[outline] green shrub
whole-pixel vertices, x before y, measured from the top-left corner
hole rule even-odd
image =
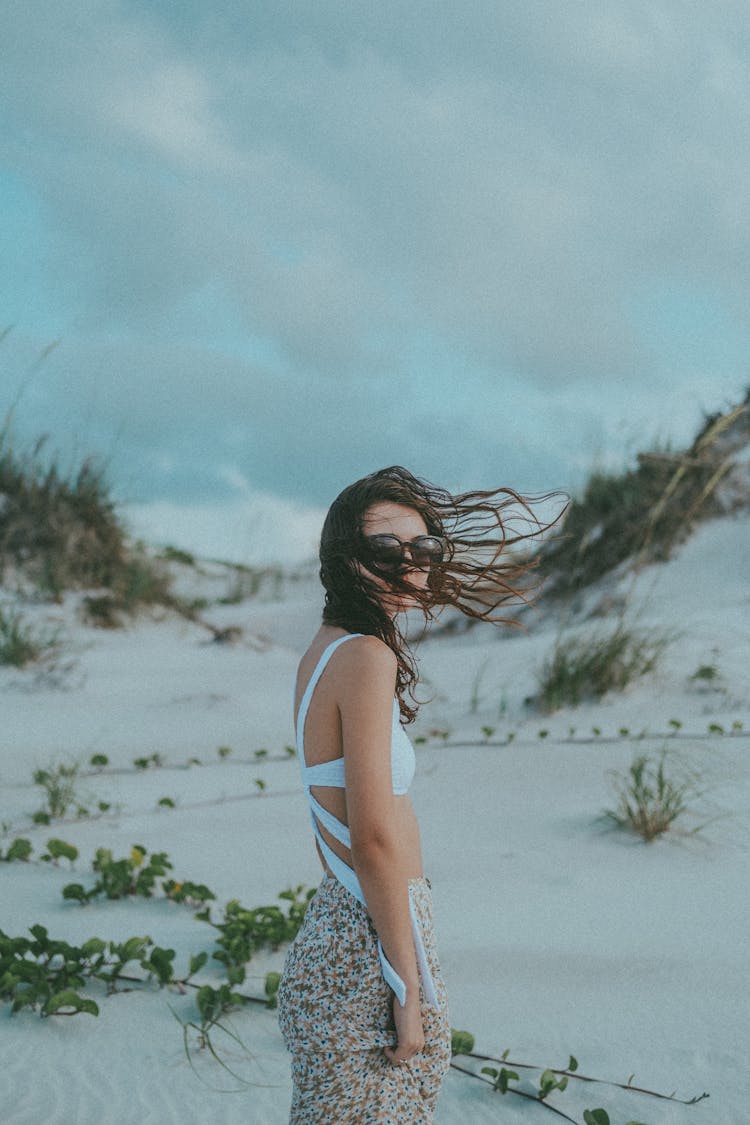
[[[538,677],[538,693],[533,700],[542,711],[551,712],[565,705],[577,705],[587,699],[599,699],[609,691],[621,691],[634,680],[654,670],[667,643],[666,638],[641,635],[629,630],[620,623],[611,633],[587,637],[559,636],[551,656],[545,662]]]

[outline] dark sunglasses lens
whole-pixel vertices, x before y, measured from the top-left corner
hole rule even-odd
[[[416,565],[422,567],[427,566],[441,562],[443,558],[443,544],[439,539],[432,537],[421,537],[413,541],[410,546],[412,558]]]
[[[373,536],[368,538],[368,551],[370,559],[383,567],[399,567],[403,560],[403,554],[401,542],[393,536]]]

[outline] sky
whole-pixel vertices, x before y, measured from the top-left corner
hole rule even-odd
[[[738,402],[750,382],[750,10],[744,0],[577,0],[503,0],[252,2],[13,0],[4,5],[0,78],[0,330],[0,413],[22,445],[43,435],[64,466],[100,457],[134,533],[208,554],[254,562],[311,557],[324,510],[343,486],[378,467],[398,463],[450,490],[509,485],[525,493],[579,489],[594,466],[619,469],[641,449],[688,442],[706,414]]]

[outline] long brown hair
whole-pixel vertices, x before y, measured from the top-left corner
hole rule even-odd
[[[442,562],[431,567],[426,588],[420,589],[398,574],[387,577],[393,591],[408,593],[421,608],[427,622],[446,606],[452,606],[470,618],[497,623],[518,624],[500,611],[510,603],[527,603],[537,584],[530,580],[530,572],[536,565],[536,559],[507,552],[510,547],[543,534],[549,527],[534,514],[532,505],[548,497],[525,498],[509,488],[453,494],[418,478],[398,465],[374,472],[345,488],[331,505],[323,526],[320,545],[320,578],[325,590],[323,622],[352,632],[375,635],[391,648],[398,660],[396,690],[402,721],[413,722],[419,706],[414,694],[418,677],[413,655],[397,621],[390,616],[377,596],[383,591],[357,562],[363,551],[363,521],[367,510],[380,501],[390,501],[417,511],[425,521],[428,534],[446,538],[448,547]]]

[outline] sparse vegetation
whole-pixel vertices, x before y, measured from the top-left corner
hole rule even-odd
[[[122,985],[145,984],[154,979],[160,987],[174,985],[183,993],[188,985],[196,990],[196,1006],[202,1023],[183,1024],[184,1035],[190,1026],[201,1034],[201,1045],[210,1047],[210,1030],[224,1013],[253,1001],[274,1008],[281,975],[276,972],[266,973],[262,998],[233,991],[244,980],[246,962],[263,947],[274,949],[295,936],[314,891],[299,886],[279,894],[287,909],[272,905],[247,910],[235,900],[227,904],[221,921],[212,922],[206,903],[216,897],[206,886],[186,880],[180,883],[162,878],[171,865],[165,853],[153,853],[146,863],[147,849],[134,844],[130,856],[116,861],[108,849],[98,848],[93,866],[100,878],[88,892],[79,884],[68,884],[63,890],[63,897],[87,903],[102,894],[111,899],[136,894],[151,899],[161,878],[161,892],[174,902],[204,909],[195,917],[210,923],[218,933],[213,958],[224,966],[227,979],[216,988],[192,983],[191,979],[207,962],[210,954],[206,951],[190,956],[187,975],[177,977],[174,969],[175,950],[156,946],[150,937],[132,937],[120,942],[92,937],[79,946],[52,938],[43,925],[30,926],[31,937],[11,937],[0,930],[0,999],[10,1003],[12,1014],[27,1008],[38,1011],[41,1016],[87,1014],[98,1016],[100,1006],[83,991],[91,981],[103,982],[111,995]],[[51,838],[41,859],[57,863],[63,858],[72,863],[78,856],[77,848],[61,840]],[[28,861],[33,849],[30,841],[18,838],[2,858],[7,861]],[[139,967],[144,975],[125,975],[130,966]]]
[[[626,775],[615,773],[612,780],[612,786],[618,799],[615,809],[605,811],[605,817],[619,827],[631,831],[639,836],[646,842],[650,842],[667,832],[678,818],[688,811],[689,799],[697,794],[696,778],[684,774],[670,777],[667,772],[667,752],[662,752],[656,764],[646,755],[639,755],[632,762]]]
[[[567,1066],[561,1068],[543,1067],[538,1064],[509,1060],[510,1049],[506,1049],[499,1057],[476,1053],[474,1036],[468,1031],[451,1029],[451,1067],[458,1072],[483,1082],[495,1093],[515,1095],[548,1110],[553,1114],[577,1125],[576,1119],[558,1107],[547,1102],[548,1097],[556,1091],[565,1092],[570,1081],[607,1086],[656,1099],[688,1106],[696,1104],[709,1096],[706,1092],[688,1099],[678,1098],[675,1093],[666,1094],[633,1084],[633,1074],[626,1083],[606,1080],[580,1073],[578,1059],[570,1054]],[[606,1109],[599,1107],[583,1110],[583,1125],[613,1125]],[[537,1087],[529,1089],[515,1084],[522,1082],[518,1071],[538,1072]],[[455,1061],[458,1056],[471,1060],[474,1064],[483,1063],[478,1071]],[[647,1125],[643,1122],[630,1120],[626,1125]]]
[[[551,656],[544,664],[538,677],[538,693],[534,698],[535,705],[544,712],[552,712],[565,705],[575,706],[587,699],[599,699],[609,691],[621,691],[634,680],[653,671],[667,643],[666,638],[639,634],[626,628],[622,623],[611,632],[587,637],[572,637],[563,635],[558,638]]]
[[[142,547],[130,545],[109,492],[104,467],[89,459],[66,473],[54,456],[46,452],[46,439],[42,438],[28,451],[22,453],[14,447],[7,424],[0,432],[0,582],[10,575],[19,586],[30,584],[34,591],[58,601],[67,590],[97,590],[84,599],[83,612],[91,623],[112,627],[122,623],[122,618],[145,606],[164,605],[175,608],[168,570],[159,560],[149,558]]]

